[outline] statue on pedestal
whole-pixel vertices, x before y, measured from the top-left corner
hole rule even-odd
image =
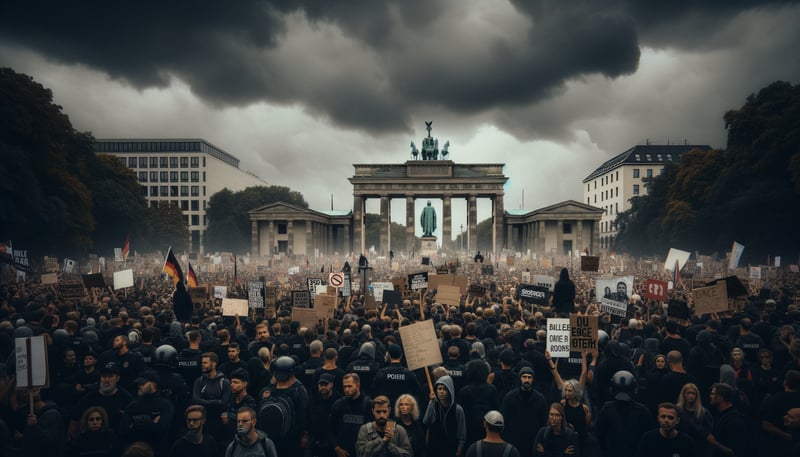
[[[432,237],[434,232],[437,227],[436,222],[436,214],[435,210],[431,205],[431,201],[428,201],[426,206],[423,210],[421,214],[420,220],[423,231],[423,237]]]

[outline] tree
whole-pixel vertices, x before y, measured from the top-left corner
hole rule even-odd
[[[159,205],[148,208],[147,215],[152,224],[152,233],[148,247],[151,249],[164,249],[168,246],[172,246],[173,250],[178,252],[187,250],[189,247],[189,234],[187,218],[179,207],[171,204],[166,201],[162,201]]]

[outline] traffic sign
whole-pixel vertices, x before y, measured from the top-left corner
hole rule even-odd
[[[331,273],[329,277],[329,282],[328,280],[329,285],[338,288],[343,287],[344,283],[344,273],[340,272],[336,272],[338,273]]]

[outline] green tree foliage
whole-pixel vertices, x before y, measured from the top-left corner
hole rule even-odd
[[[177,252],[186,251],[189,247],[189,234],[187,218],[179,207],[163,200],[159,205],[154,205],[146,210],[148,219],[152,225],[152,231],[150,239],[146,243],[145,247],[153,250],[158,249],[164,250],[168,246],[172,246],[173,250]]]
[[[238,192],[234,192],[226,188],[211,196],[207,210],[208,224],[205,242],[209,250],[215,251],[249,252],[251,248],[251,225],[249,217],[249,211],[274,202],[282,202],[304,208],[309,208],[302,194],[283,186],[253,186]]]
[[[376,214],[366,213],[364,221],[365,229],[365,245],[368,250],[373,245],[378,252],[383,252],[380,242],[380,215]],[[391,247],[397,254],[401,251],[409,252],[413,249],[419,248],[419,238],[415,237],[416,246],[410,248],[406,246],[406,235],[405,226],[394,222],[390,223],[391,237]]]
[[[800,206],[800,86],[783,82],[776,82],[749,97],[741,109],[728,111],[724,117],[728,134],[727,149],[704,152],[696,150],[683,155],[679,166],[667,166],[664,174],[647,182],[649,195],[633,198],[631,210],[619,215],[620,233],[615,247],[635,254],[662,255],[671,247],[708,252],[727,252],[734,240],[746,245],[745,258],[759,261],[769,255],[785,255],[793,259],[800,249],[800,240],[796,235],[795,222]]]

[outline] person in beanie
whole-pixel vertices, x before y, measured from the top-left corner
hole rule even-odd
[[[138,386],[136,399],[127,406],[120,422],[119,432],[121,440],[126,446],[137,441],[145,441],[152,445],[157,456],[167,455],[169,431],[173,421],[174,409],[172,403],[161,396],[158,387],[161,378],[156,372],[148,370],[141,373],[133,382]]]
[[[532,455],[534,444],[534,434],[530,431],[538,430],[547,423],[547,403],[543,395],[534,389],[534,370],[529,367],[522,367],[519,372],[519,387],[507,393],[503,398],[500,411],[507,420],[507,424],[502,434],[504,439],[515,446],[519,450],[522,457],[528,457]]]

